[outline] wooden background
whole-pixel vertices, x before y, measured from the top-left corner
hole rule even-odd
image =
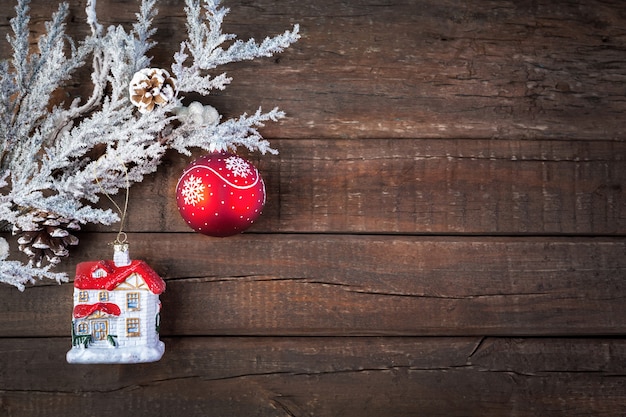
[[[301,24],[302,39],[282,55],[223,67],[234,79],[231,87],[205,99],[226,117],[278,105],[289,117],[262,130],[280,155],[249,155],[267,181],[268,202],[262,218],[248,232],[232,238],[209,238],[190,231],[177,213],[174,196],[176,181],[191,158],[169,153],[159,172],[132,188],[128,225],[133,257],[146,260],[166,279],[162,332],[167,351],[160,363],[137,365],[66,365],[65,352],[70,348],[71,284],[42,283],[23,292],[0,286],[0,415],[5,416],[497,416],[626,416],[626,141],[626,3],[619,0],[554,1],[440,0],[230,0],[225,29],[243,39],[281,33],[295,23]],[[182,0],[161,1],[154,64],[167,68],[185,33]],[[72,274],[77,262],[109,257],[114,227],[86,230],[64,270]],[[138,6],[136,1],[99,0],[100,19],[106,24],[129,24]],[[84,36],[84,0],[71,0],[70,34]],[[34,0],[33,21],[37,32],[56,4]],[[4,38],[13,10],[1,0],[0,32]],[[68,91],[78,91],[87,74]]]

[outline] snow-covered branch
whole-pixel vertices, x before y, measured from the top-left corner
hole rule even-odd
[[[0,61],[0,224],[11,225],[20,250],[31,258],[29,265],[10,259],[11,252],[5,239],[0,238],[0,281],[22,288],[34,280],[43,278],[63,281],[65,276],[50,269],[68,253],[66,246],[78,243],[70,232],[87,223],[112,224],[120,219],[112,210],[97,207],[102,194],[114,195],[131,183],[140,182],[157,168],[164,153],[169,147],[187,155],[193,147],[207,150],[230,149],[242,146],[252,151],[277,153],[257,130],[265,123],[285,117],[278,108],[265,113],[259,108],[255,113],[225,120],[210,106],[194,103],[186,107],[184,93],[192,92],[207,95],[212,91],[225,89],[231,80],[226,74],[212,75],[209,71],[228,63],[268,56],[280,52],[299,39],[298,26],[258,43],[253,39],[241,41],[233,34],[223,33],[221,27],[230,9],[221,6],[219,0],[186,0],[187,38],[172,55],[171,74],[167,70],[151,68],[153,59],[148,55],[155,43],[153,21],[157,14],[156,0],[142,0],[131,29],[119,25],[106,28],[98,21],[96,0],[86,0],[86,21],[91,33],[78,42],[71,39],[65,34],[68,5],[62,2],[45,27],[45,33],[39,37],[35,51],[30,51],[30,0],[18,0],[7,40],[13,52],[9,60]],[[69,103],[54,103],[52,96],[79,68],[90,66],[92,91],[85,99],[76,98]]]

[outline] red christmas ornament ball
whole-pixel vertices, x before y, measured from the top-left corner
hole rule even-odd
[[[257,169],[247,160],[235,154],[224,152],[216,152],[201,157],[192,162],[184,171],[177,184],[176,196],[178,208],[182,217],[192,229],[200,233],[211,236],[222,237],[233,235],[241,232],[250,227],[260,215],[265,203],[266,196],[264,183]]]

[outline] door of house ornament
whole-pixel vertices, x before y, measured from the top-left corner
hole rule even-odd
[[[94,341],[102,341],[107,339],[108,333],[108,321],[106,320],[97,320],[99,321],[94,321],[93,324],[92,328],[93,336]]]

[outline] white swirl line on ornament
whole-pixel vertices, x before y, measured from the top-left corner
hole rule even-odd
[[[260,176],[257,172],[255,182],[246,186],[241,186],[234,184],[224,177],[218,172],[214,168],[204,165],[200,165],[195,165],[184,172],[177,184],[177,188],[179,183],[185,175],[191,171],[196,168],[205,168],[211,171],[215,174],[225,182],[234,188],[242,190],[246,190],[255,186],[259,182]]]

